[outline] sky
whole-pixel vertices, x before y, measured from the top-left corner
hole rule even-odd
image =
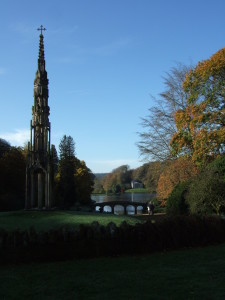
[[[111,0],[38,0],[0,0],[0,20],[1,36],[0,59],[0,137],[10,142],[12,146],[23,146],[29,139],[29,128],[32,117],[33,93],[33,84],[37,65],[39,42],[39,33],[37,29],[41,24],[47,29],[44,34],[45,59],[49,82],[49,99],[52,142],[57,148],[64,134],[73,136],[76,146],[76,156],[85,162],[94,173],[105,173],[125,164],[135,168],[143,164],[136,144],[139,140],[137,132],[143,131],[140,119],[148,114],[148,109],[154,105],[151,95],[157,97],[164,89],[163,76],[178,63],[195,65],[199,61],[207,59],[213,54],[225,46],[225,0],[219,0]]]

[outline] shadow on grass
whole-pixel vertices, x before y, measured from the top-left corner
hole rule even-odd
[[[171,299],[175,300],[190,299],[224,299],[225,291],[225,262],[224,258],[225,252],[225,243],[224,245],[189,250],[166,252],[143,256],[92,259],[61,262],[33,264],[29,265],[17,265],[3,266],[0,270],[0,278],[1,284],[0,295],[0,299],[30,299],[34,300],[39,299],[93,299],[104,299],[111,300],[130,299],[134,300],[157,299]]]

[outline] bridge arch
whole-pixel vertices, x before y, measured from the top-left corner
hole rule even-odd
[[[129,209],[130,209],[132,213],[136,214],[136,206],[135,206],[131,204],[130,204],[126,206],[126,210],[128,214]]]
[[[147,204],[145,203],[136,202],[128,201],[109,201],[111,202],[106,202],[96,203],[94,204],[95,210],[98,206],[100,212],[103,212],[105,207],[107,206],[111,207],[111,213],[115,214],[115,207],[118,206],[122,206],[124,210],[124,213],[126,216],[127,212],[127,208],[129,207],[133,207],[134,209],[134,213],[137,214],[137,212],[138,208],[142,208],[142,211],[147,211]]]
[[[103,211],[106,212],[112,213],[113,210],[111,205],[107,205],[107,204],[103,207]],[[110,211],[109,212],[109,210],[110,210]]]

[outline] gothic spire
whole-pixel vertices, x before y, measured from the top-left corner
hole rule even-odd
[[[39,60],[44,60],[44,45],[43,38],[44,38],[41,32],[40,36],[39,49]]]
[[[42,33],[42,32],[46,30],[46,28],[45,28],[41,25],[37,30],[41,32],[40,35],[39,47],[38,64],[38,69],[36,73],[35,82],[35,84],[43,84],[47,85],[48,84],[47,73],[45,69],[45,65],[44,48],[44,37]]]
[[[44,31],[47,29],[45,28],[41,25],[40,28],[36,29],[39,31],[41,31],[40,36],[39,49],[38,66],[39,71],[45,71],[45,66],[44,49],[44,43],[43,41],[44,37],[42,33],[42,31]]]

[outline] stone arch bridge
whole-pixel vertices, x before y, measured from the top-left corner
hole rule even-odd
[[[106,202],[96,203],[95,202],[94,207],[96,211],[96,207],[99,207],[102,212],[104,211],[104,207],[107,206],[109,206],[111,209],[111,213],[114,214],[114,212],[115,206],[120,205],[118,206],[123,206],[124,210],[124,213],[126,216],[127,212],[127,207],[129,206],[133,206],[135,210],[135,214],[137,214],[137,209],[138,207],[142,207],[142,211],[145,212],[147,211],[147,203],[134,202],[130,201],[123,201],[120,200],[116,201],[112,201]]]

